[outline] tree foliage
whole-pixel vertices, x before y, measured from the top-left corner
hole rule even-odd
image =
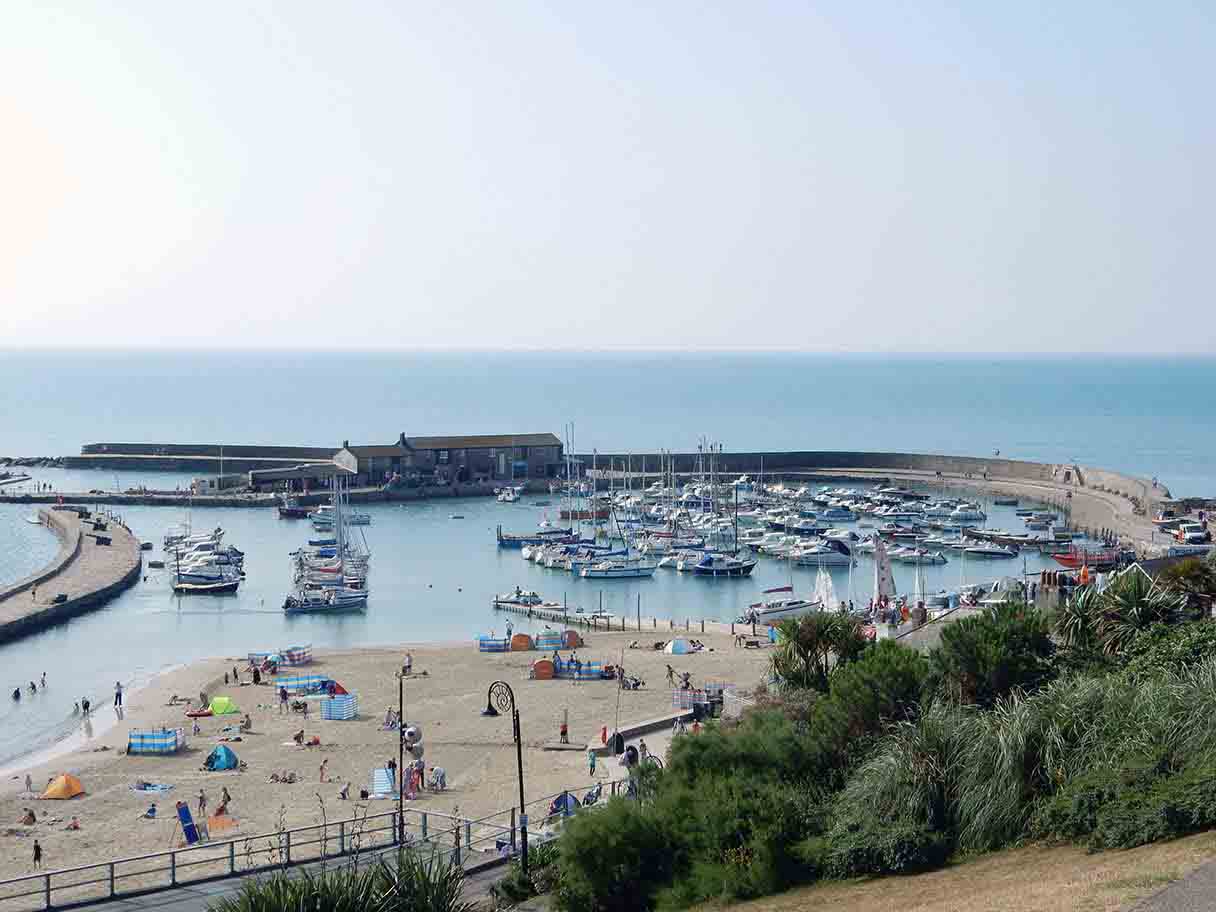
[[[782,620],[777,624],[778,644],[770,658],[771,670],[782,686],[827,692],[829,676],[833,667],[842,666],[856,660],[864,651],[868,642],[862,633],[860,622],[845,613],[820,611]]]
[[[1051,656],[1055,653],[1046,616],[1032,608],[1006,603],[985,614],[951,623],[942,629],[940,645],[930,652],[931,687],[938,695],[959,704],[972,704],[987,708],[1014,689],[1032,691],[1052,676]]]

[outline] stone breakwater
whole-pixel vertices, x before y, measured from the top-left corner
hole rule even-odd
[[[54,560],[39,571],[0,590],[0,642],[21,637],[69,619],[101,605],[138,580],[143,569],[139,540],[118,521],[101,519],[106,529],[95,529],[93,521],[72,510],[39,510],[39,517],[59,538],[61,547]]]

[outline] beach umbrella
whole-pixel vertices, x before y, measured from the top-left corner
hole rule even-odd
[[[687,640],[682,638],[675,638],[666,644],[663,651],[667,654],[676,655],[684,655],[691,652],[691,647]]]

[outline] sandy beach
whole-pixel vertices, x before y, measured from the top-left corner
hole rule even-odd
[[[413,675],[405,681],[406,720],[422,727],[428,768],[437,764],[447,770],[447,792],[421,792],[411,807],[474,818],[511,806],[517,799],[516,761],[509,717],[483,718],[487,687],[499,678],[513,686],[521,713],[526,791],[529,800],[570,788],[591,786],[586,750],[546,751],[542,744],[557,740],[563,712],[569,711],[571,743],[599,745],[602,726],[613,731],[619,693],[621,726],[672,712],[665,667],[691,672],[694,686],[708,680],[733,682],[743,691],[759,683],[768,660],[764,650],[734,648],[732,637],[717,632],[698,635],[708,650],[686,656],[670,656],[650,648],[662,633],[586,633],[580,659],[616,663],[623,657],[628,673],[645,679],[645,689],[619,692],[615,681],[529,681],[529,665],[541,652],[479,654],[473,644],[417,645],[320,653],[312,664],[289,672],[325,674],[359,697],[359,717],[353,721],[323,721],[315,700],[306,722],[300,713],[281,714],[272,686],[224,684],[223,674],[244,661],[234,656],[205,660],[161,675],[146,688],[127,695],[123,719],[70,753],[7,776],[0,784],[0,877],[30,873],[33,839],[42,844],[45,868],[52,869],[163,850],[180,843],[180,831],[172,815],[174,802],[187,799],[195,808],[202,788],[213,811],[226,785],[233,798],[229,809],[241,836],[272,832],[282,823],[289,827],[321,823],[320,795],[330,821],[354,816],[356,803],[337,800],[340,786],[350,780],[352,798],[368,785],[371,770],[397,755],[397,732],[382,729],[386,709],[397,705],[397,675],[407,649],[413,655]],[[126,756],[127,732],[134,728],[191,726],[182,707],[166,706],[173,694],[198,701],[200,689],[212,697],[226,695],[253,718],[253,732],[229,744],[248,768],[242,772],[206,772],[200,767],[227,724],[235,727],[240,715],[199,719],[202,734],[189,737],[189,749],[172,756]],[[68,772],[81,779],[87,794],[68,801],[40,800],[22,792],[27,771],[38,793],[53,776]],[[172,785],[171,791],[151,796],[129,789],[137,779]],[[299,728],[321,740],[321,747],[284,746]],[[623,771],[601,758],[597,779],[619,778]],[[300,779],[291,785],[268,781],[273,772],[294,771]],[[96,727],[115,712],[109,704],[92,708]],[[30,827],[17,824],[24,807],[33,808],[39,821]],[[139,819],[153,797],[158,800],[159,820]],[[372,801],[370,813],[392,810],[391,801]],[[79,832],[63,829],[74,814],[82,823]],[[327,761],[327,783],[318,781],[321,761]],[[646,649],[627,649],[636,638]]]

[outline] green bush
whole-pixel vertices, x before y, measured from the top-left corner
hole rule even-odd
[[[222,898],[208,906],[210,912],[473,912],[475,905],[462,899],[464,871],[442,855],[423,856],[407,851],[398,853],[394,860],[381,860],[362,867],[343,866],[315,873],[305,870],[292,875],[280,871],[269,878],[245,881],[235,896]]]
[[[1095,826],[1089,840],[1089,846],[1094,849],[1129,848],[1165,839],[1175,838],[1216,826],[1216,767],[1209,763],[1198,763],[1179,772],[1159,779],[1146,789],[1136,784],[1123,786],[1113,798],[1098,809]]]
[[[1131,642],[1122,657],[1124,663],[1123,673],[1131,682],[1141,682],[1167,674],[1179,674],[1205,661],[1216,657],[1216,624],[1204,621],[1176,625],[1157,624],[1139,633]]]
[[[964,619],[947,625],[942,629],[940,645],[931,651],[929,657],[931,671],[930,688],[939,695],[960,704],[973,704],[987,709],[1013,690],[1034,691],[1052,676],[1051,659],[1054,649],[1046,616],[1035,609],[1015,604],[1004,604],[983,615]]]
[[[558,908],[574,912],[635,912],[652,908],[656,893],[671,881],[674,871],[686,863],[686,855],[677,836],[666,823],[664,816],[648,806],[624,799],[611,799],[599,812],[575,815],[566,823],[559,845],[560,884],[556,898]]]
[[[951,850],[948,836],[925,825],[902,819],[894,821],[875,822],[855,821],[834,830],[828,840],[827,871],[833,877],[844,878],[868,875],[913,873],[938,867],[946,861]]]

